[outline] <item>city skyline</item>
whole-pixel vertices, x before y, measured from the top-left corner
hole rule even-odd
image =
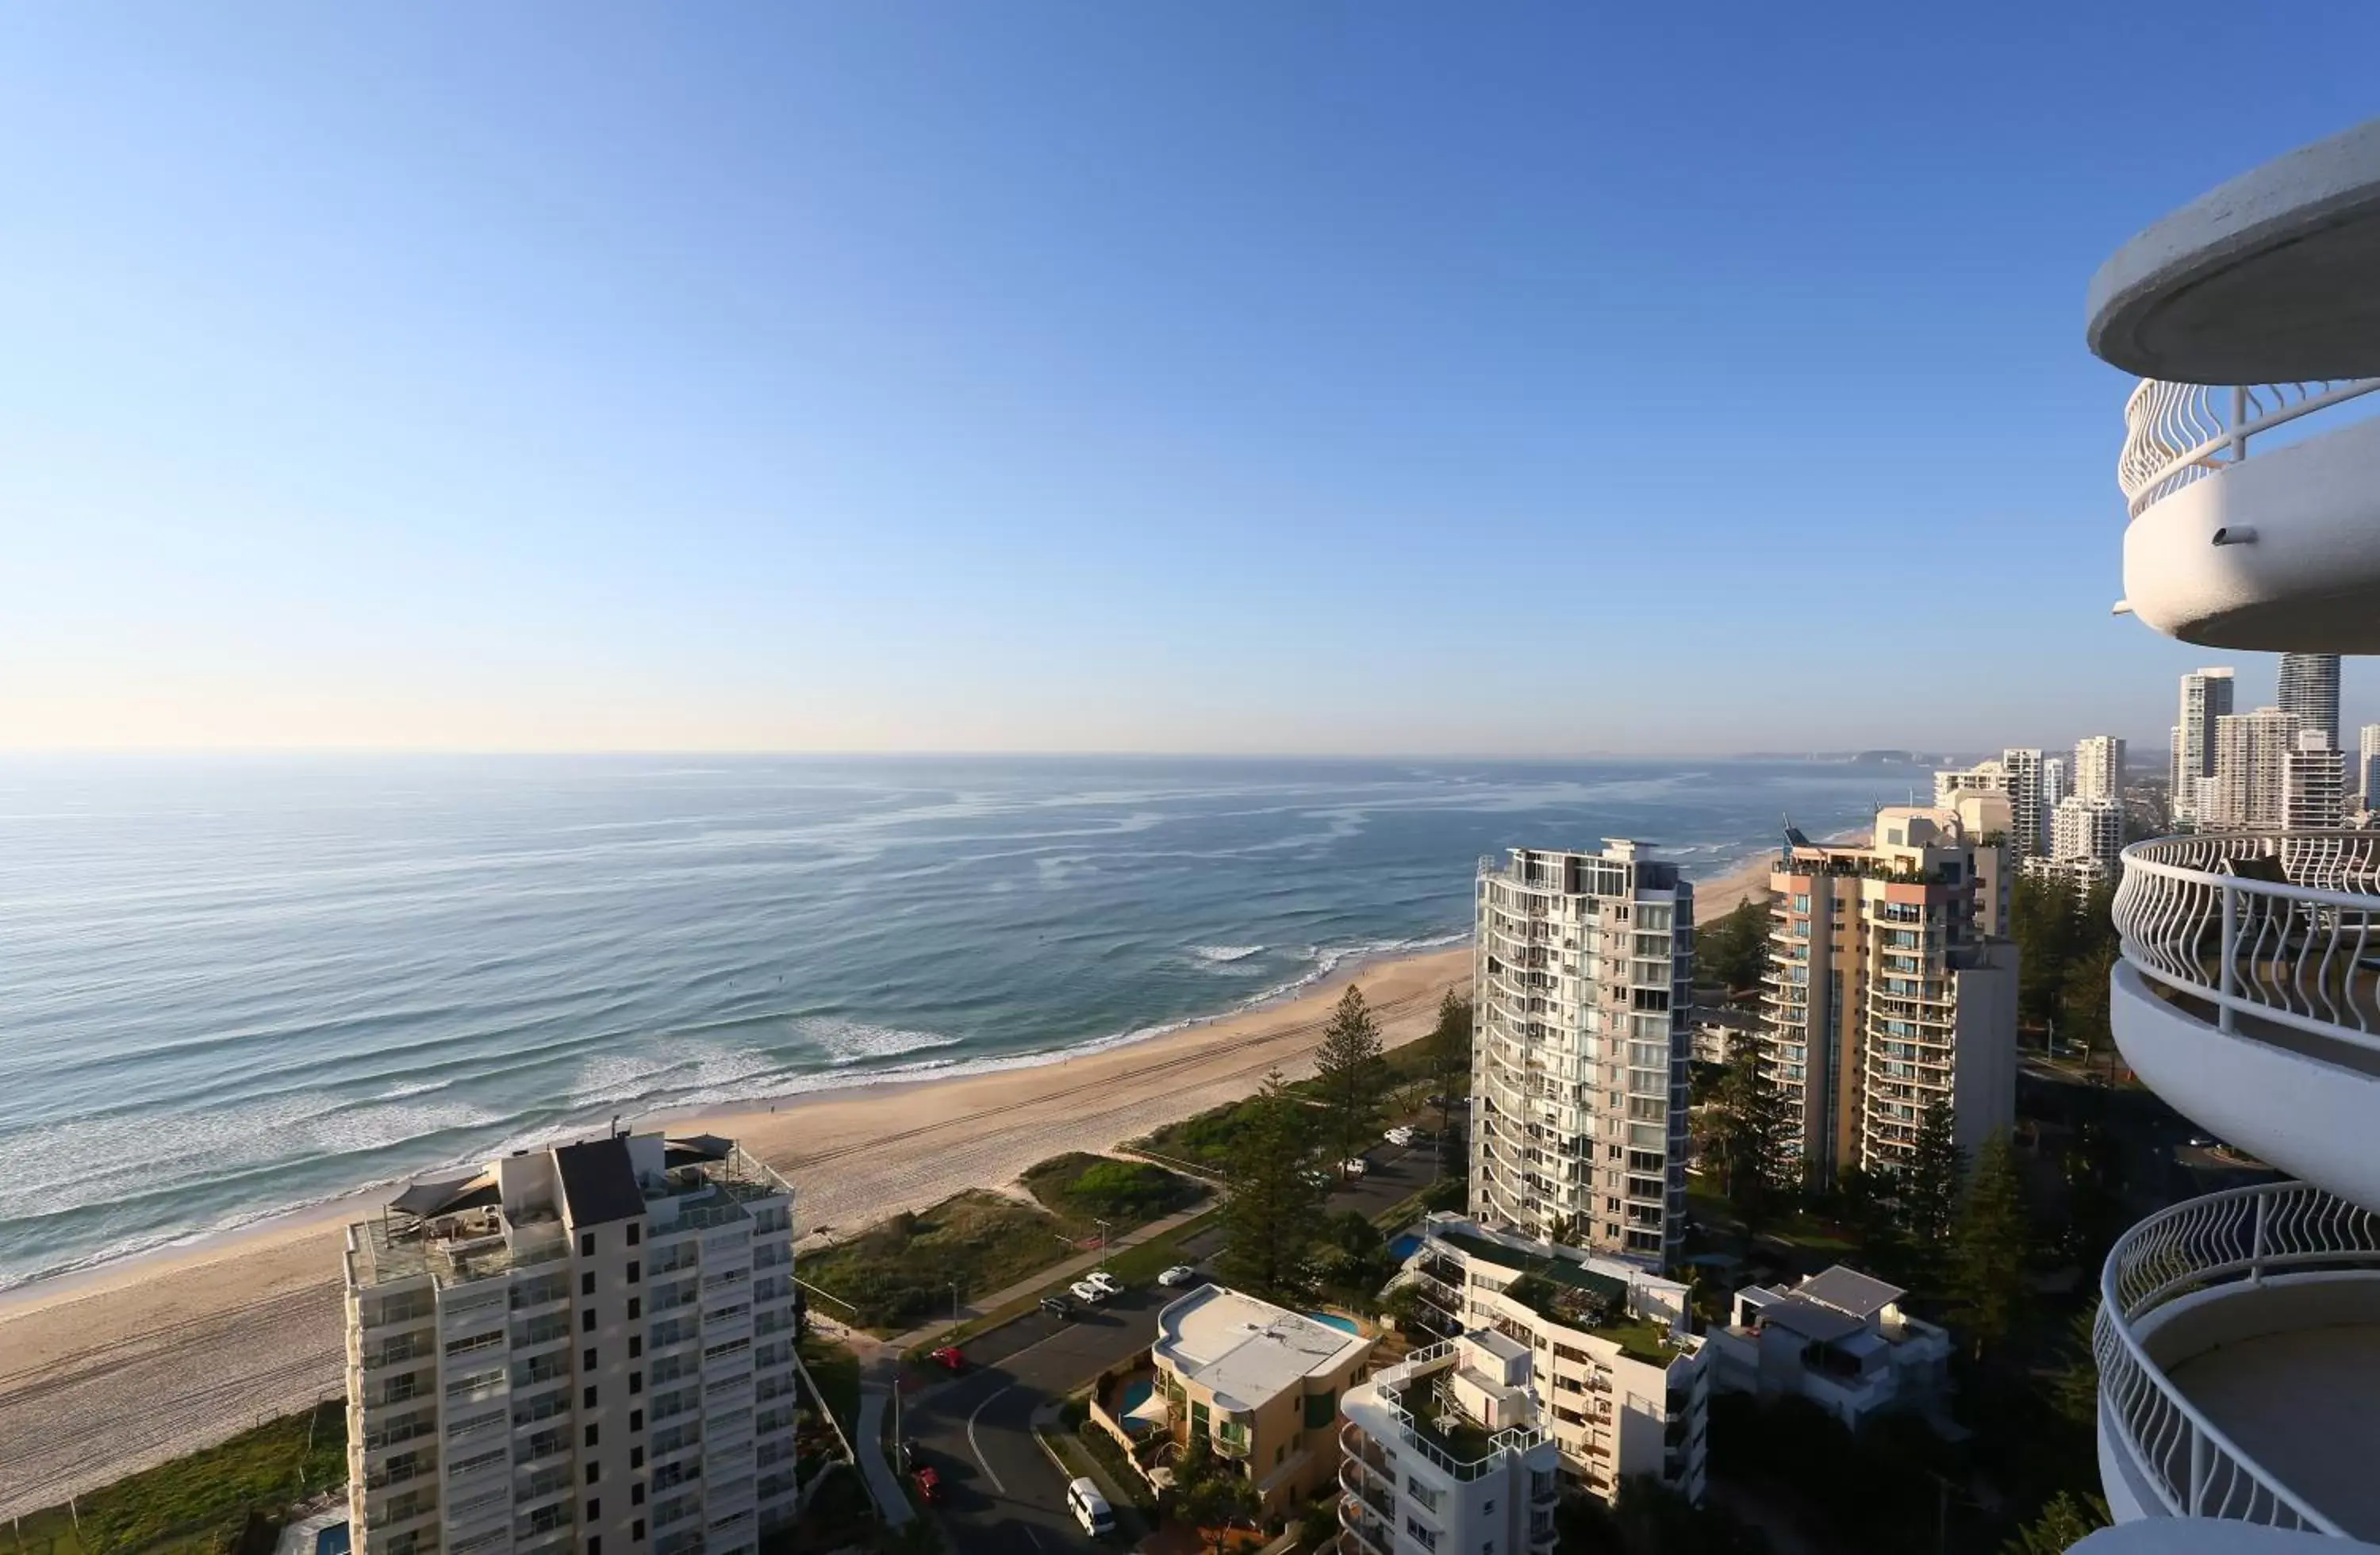
[[[613,8],[475,13],[468,50],[415,19],[237,7],[124,23],[78,7],[10,18],[0,60],[12,233],[0,393],[17,433],[0,485],[16,565],[0,589],[0,740],[9,747],[1572,754],[2065,744],[2100,731],[2154,748],[2153,697],[2198,654],[2109,616],[2123,512],[2112,475],[2127,381],[2075,350],[2073,313],[2090,259],[2203,185],[2353,121],[2374,18],[2347,6],[2227,48],[2231,89],[2264,111],[2140,142],[2130,100],[2104,74],[2138,43],[2120,18],[2074,11],[1824,30],[1749,16],[1716,48],[1694,18],[1407,16],[1394,28],[1243,6],[1232,16],[726,11],[700,22]],[[1858,581],[1864,626],[1903,641],[1941,633],[1949,600],[1988,631],[1994,672],[1945,699],[1916,659],[1876,662],[1858,699],[1764,684],[1784,605]],[[1581,620],[1608,644],[1670,644],[1659,676],[1610,676],[1610,653],[1524,656],[1481,678],[1453,646],[1515,562],[1591,601]]]

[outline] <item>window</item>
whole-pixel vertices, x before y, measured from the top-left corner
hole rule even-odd
[[[597,1326],[597,1314],[594,1308],[589,1307],[582,1310],[582,1332],[593,1332]]]
[[[639,1320],[641,1314],[641,1305],[640,1298],[632,1296],[628,1299],[627,1307],[627,1318],[631,1320]]]
[[[646,1525],[644,1520],[638,1518],[632,1526],[632,1537],[638,1541],[642,1541],[646,1537]]]
[[[637,1260],[630,1260],[626,1267],[626,1282],[632,1284],[639,1282],[640,1279],[640,1262]]]
[[[592,1346],[583,1351],[583,1369],[589,1371],[598,1370],[599,1361],[599,1351]]]
[[[628,1246],[637,1246],[640,1241],[640,1223],[630,1221],[625,1228],[625,1240]]]
[[[585,1465],[585,1482],[590,1485],[597,1483],[601,1476],[601,1461],[591,1461]]]
[[[639,1409],[631,1411],[629,1429],[633,1432],[643,1430],[644,1413]],[[640,1459],[641,1450],[638,1451]]]
[[[594,1232],[589,1231],[581,1233],[580,1240],[580,1253],[582,1257],[591,1257],[595,1255],[596,1236]]]
[[[590,1423],[584,1429],[584,1445],[591,1450],[599,1444],[599,1426]]]
[[[632,1505],[644,1505],[646,1489],[642,1483],[634,1483],[631,1488],[631,1496]]]
[[[633,1335],[628,1340],[628,1355],[631,1359],[640,1357],[642,1350],[642,1336]]]
[[[629,1380],[629,1391],[633,1395],[641,1393],[642,1379],[641,1372],[632,1372]]]
[[[645,1449],[641,1446],[634,1446],[631,1452],[631,1469],[639,1469],[643,1466],[645,1456]],[[641,1416],[632,1416],[632,1430],[636,1427]]]
[[[597,1408],[598,1397],[598,1390],[595,1386],[589,1385],[583,1390],[583,1407],[589,1409]]]
[[[592,1296],[595,1293],[595,1275],[590,1271],[582,1274],[580,1289],[582,1296]]]
[[[601,1555],[601,1542],[600,1536],[590,1536],[587,1541],[587,1548],[588,1555]]]
[[[591,1498],[587,1501],[586,1517],[589,1523],[600,1521],[601,1513],[601,1499]],[[594,1541],[590,1538],[590,1546]]]

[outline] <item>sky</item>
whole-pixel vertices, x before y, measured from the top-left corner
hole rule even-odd
[[[2117,457],[2127,381],[2082,346],[2084,284],[2124,237],[2222,179],[2368,115],[2380,8],[2307,4],[2280,30],[2229,6],[1936,7],[809,3],[92,6],[74,0],[0,14],[0,747],[1206,751],[1517,755],[2056,744],[2104,730],[2161,752],[2180,671],[2236,662],[2246,704],[2267,698],[2273,662],[2175,645],[2122,617]],[[2380,675],[2349,663],[2349,722],[2380,717]]]

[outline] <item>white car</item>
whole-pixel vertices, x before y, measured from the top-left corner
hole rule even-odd
[[[1070,1482],[1067,1488],[1067,1502],[1075,1518],[1088,1535],[1096,1538],[1114,1531],[1115,1522],[1111,1510],[1092,1480],[1087,1477],[1079,1477]]]
[[[1111,1294],[1107,1289],[1086,1280],[1073,1283],[1069,1290],[1075,1298],[1088,1305],[1106,1303]]]
[[[1196,1278],[1196,1270],[1190,1265],[1176,1265],[1167,1269],[1158,1276],[1158,1282],[1162,1286],[1170,1288],[1185,1285]]]
[[[1098,1270],[1085,1276],[1083,1282],[1097,1286],[1111,1295],[1121,1293],[1124,1288],[1121,1281],[1105,1270]]]
[[[1400,1125],[1387,1130],[1385,1136],[1387,1142],[1397,1147],[1406,1147],[1411,1145],[1415,1137],[1415,1131],[1410,1126]]]
[[[1348,1160],[1342,1163],[1342,1169],[1348,1176],[1360,1178],[1365,1175],[1368,1169],[1368,1163],[1364,1158],[1356,1157]]]

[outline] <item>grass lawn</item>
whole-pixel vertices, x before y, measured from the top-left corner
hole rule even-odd
[[[236,1547],[251,1511],[268,1516],[346,1478],[346,1421],[344,1403],[327,1402],[315,1409],[272,1420],[213,1448],[174,1460],[78,1499],[80,1536],[67,1506],[55,1507],[18,1519],[9,1534],[0,1537],[0,1555],[115,1555],[138,1549],[174,1555],[223,1555]]]
[[[1024,1184],[1038,1201],[1069,1224],[1087,1226],[1105,1220],[1112,1236],[1189,1206],[1206,1194],[1204,1185],[1148,1161],[1119,1160],[1083,1152],[1069,1152],[1036,1164],[1022,1176]]]
[[[856,1436],[860,1391],[860,1364],[852,1349],[814,1331],[802,1339],[798,1348],[800,1360],[823,1401],[847,1436]]]

